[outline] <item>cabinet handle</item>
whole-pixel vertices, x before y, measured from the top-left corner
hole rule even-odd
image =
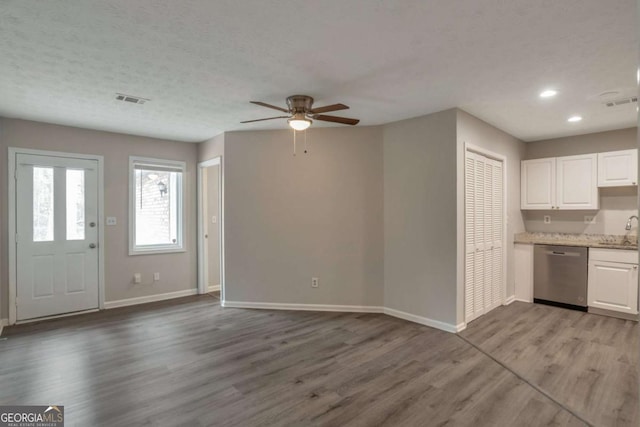
[[[637,264],[636,266],[635,264],[633,267],[634,270],[637,270],[638,268]]]

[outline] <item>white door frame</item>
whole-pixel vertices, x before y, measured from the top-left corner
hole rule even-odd
[[[9,324],[12,325],[16,323],[17,314],[16,309],[17,277],[17,251],[15,238],[16,234],[16,163],[17,155],[22,154],[81,159],[97,161],[98,167],[97,173],[98,185],[98,258],[98,283],[99,309],[104,309],[105,296],[104,291],[104,222],[104,156],[62,152],[8,147],[8,219],[9,289]],[[65,316],[70,314],[61,314]]]
[[[507,166],[507,160],[506,156],[493,152],[482,147],[465,142],[464,145],[464,156],[465,160],[468,152],[479,154],[502,163],[503,181],[503,195],[502,199],[503,203],[503,261],[503,284],[501,292],[502,294],[502,305],[506,304],[507,298],[507,255],[508,251],[507,240],[507,209],[508,195]],[[464,163],[464,181],[466,186],[466,159]],[[466,265],[466,240],[465,243],[464,260],[463,265]],[[466,298],[464,298],[463,313],[466,313]],[[464,234],[466,237],[466,219],[464,222]],[[467,323],[466,316],[464,322],[465,328]],[[463,283],[466,283],[466,277],[463,277]],[[466,218],[466,213],[463,213],[463,218]],[[464,205],[466,209],[466,198]]]
[[[220,301],[224,303],[225,289],[224,250],[224,181],[223,164],[222,155],[212,159],[198,163],[197,172],[197,209],[198,231],[197,235],[198,253],[198,294],[204,294],[208,292],[208,285],[205,280],[208,274],[205,269],[208,265],[205,255],[205,241],[204,236],[205,224],[205,220],[203,212],[204,204],[203,170],[208,167],[212,166],[219,165],[218,196],[218,217],[220,272]]]

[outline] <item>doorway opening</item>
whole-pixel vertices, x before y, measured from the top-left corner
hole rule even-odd
[[[210,293],[224,302],[224,260],[223,193],[222,156],[198,164],[197,178],[198,182],[198,290],[200,294]]]

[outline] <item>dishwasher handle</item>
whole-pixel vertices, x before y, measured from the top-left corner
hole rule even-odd
[[[557,251],[549,250],[544,252],[548,255],[557,256],[577,257],[581,257],[581,254],[577,252],[573,252]]]

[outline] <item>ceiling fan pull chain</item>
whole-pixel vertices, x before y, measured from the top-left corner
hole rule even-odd
[[[307,131],[305,128],[304,133],[305,138],[304,141],[304,153],[306,154],[308,153],[307,146]]]
[[[296,132],[297,131],[293,130],[293,156],[296,156]]]

